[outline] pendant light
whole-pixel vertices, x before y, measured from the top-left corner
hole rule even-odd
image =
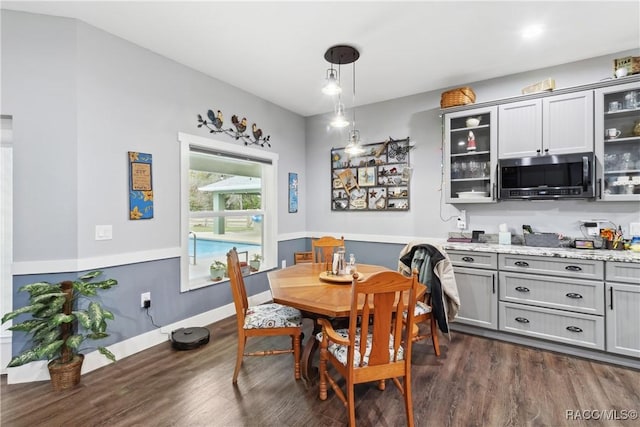
[[[345,45],[336,45],[328,49],[325,53],[324,57],[329,63],[338,65],[338,72],[335,72],[335,68],[333,74],[338,86],[340,86],[340,67],[344,64],[353,64],[353,105],[354,113],[353,128],[350,132],[349,141],[347,147],[351,148],[354,141],[359,147],[359,132],[355,128],[355,62],[359,57],[359,53],[357,49],[351,46]],[[338,92],[338,99],[334,109],[336,113],[330,123],[332,127],[342,128],[348,126],[349,122],[346,118],[344,105],[341,101],[340,92]],[[328,70],[327,77],[327,82],[329,82],[330,73]],[[323,92],[328,93],[326,92],[323,87]]]
[[[349,125],[351,123],[347,119],[344,111],[345,107],[339,98],[336,104],[335,109],[335,114],[331,122],[330,121],[330,126],[336,128],[343,128]]]
[[[328,68],[327,73],[325,84],[322,89],[322,92],[327,95],[336,95],[342,92],[342,88],[340,86],[338,78],[339,75],[335,68]]]

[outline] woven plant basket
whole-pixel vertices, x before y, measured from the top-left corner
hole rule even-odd
[[[454,89],[441,93],[441,108],[445,108],[464,105],[471,104],[475,103],[476,96],[473,90],[469,87],[462,87]]]
[[[52,386],[55,391],[60,391],[65,390],[79,384],[81,377],[81,370],[84,358],[83,354],[77,354],[70,363],[61,364],[56,360],[49,362],[48,367],[51,379]]]

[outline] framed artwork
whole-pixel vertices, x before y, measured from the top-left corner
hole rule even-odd
[[[153,218],[153,199],[152,176],[152,154],[133,152],[128,152],[129,162],[129,216],[130,220],[150,219]]]
[[[358,169],[358,182],[360,186],[371,186],[375,185],[376,179],[376,167],[363,167]]]
[[[298,174],[289,172],[288,177],[288,213],[296,213],[298,210]]]
[[[331,210],[336,211],[408,211],[410,207],[410,183],[412,172],[410,161],[410,152],[412,147],[408,137],[400,140],[389,139],[382,142],[370,144],[363,144],[364,153],[353,155],[346,152],[345,148],[331,148]]]

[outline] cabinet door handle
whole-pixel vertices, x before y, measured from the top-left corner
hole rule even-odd
[[[582,329],[576,326],[570,326],[566,327],[566,330],[573,332],[579,333],[584,331]]]
[[[514,289],[517,291],[521,292],[526,293],[530,292],[530,289],[527,288],[522,286],[518,286]]]
[[[549,149],[547,148],[543,150],[545,151],[543,152],[548,153],[549,151]]]
[[[492,274],[492,293],[494,294],[496,293],[495,280],[495,274]]]
[[[587,181],[589,181],[589,160],[587,156],[583,156],[582,159],[583,166],[582,177],[582,183],[583,191],[585,191],[588,189],[588,185],[592,183]]]
[[[576,293],[568,293],[567,292],[566,297],[574,299],[581,299],[584,297],[580,294]]]
[[[517,322],[527,324],[531,322],[527,319],[523,317],[516,317],[515,319]]]
[[[527,262],[523,261],[517,261],[514,263],[516,266],[523,267],[529,267],[529,264]]]
[[[537,149],[536,151],[539,155],[541,153],[541,149]]]
[[[613,287],[611,286],[609,290],[610,290],[610,308],[612,311],[614,307],[613,306]]]
[[[565,267],[566,270],[571,271],[582,271],[582,268],[578,266],[573,265],[569,265]]]
[[[598,199],[602,200],[602,180],[600,177],[598,180],[598,188],[599,190]]]
[[[468,262],[474,262],[474,258],[466,256],[462,258],[463,261]]]

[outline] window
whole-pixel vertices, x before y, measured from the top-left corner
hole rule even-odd
[[[227,143],[182,133],[178,133],[181,146],[181,227],[182,231],[181,246],[181,291],[186,291],[213,284],[208,271],[212,262],[218,260],[226,263],[226,252],[236,246],[243,262],[242,255],[249,261],[256,255],[262,256],[261,269],[275,267],[277,255],[276,228],[277,220],[277,199],[276,184],[278,155],[242,145]]]

